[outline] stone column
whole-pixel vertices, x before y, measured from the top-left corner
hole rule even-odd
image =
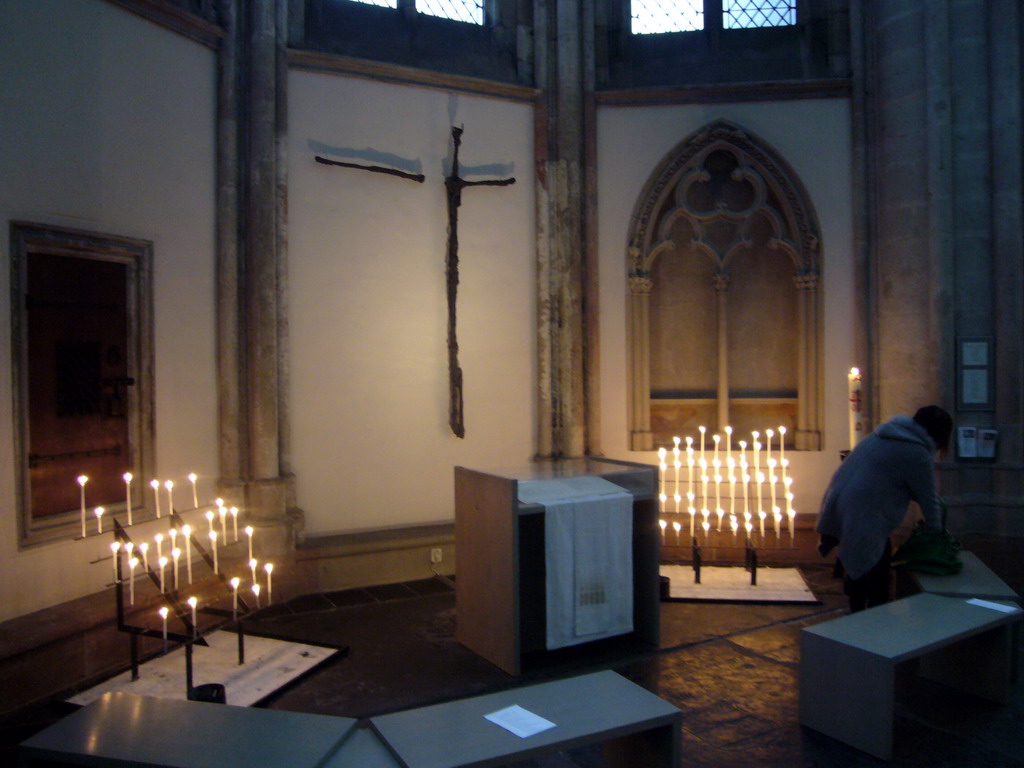
[[[631,427],[630,446],[631,450],[652,450],[654,446],[650,423],[650,334],[646,333],[634,334],[629,338],[630,352],[630,365],[633,372],[632,380],[633,384],[630,394],[630,423]],[[649,329],[650,296],[653,286],[653,280],[646,274],[634,274],[629,277],[631,322],[629,328],[634,329]],[[631,250],[631,261],[639,261],[639,255],[635,248]]]
[[[219,262],[221,409],[221,447],[222,483],[225,495],[236,497],[257,532],[259,557],[283,554],[291,549],[302,517],[295,508],[293,482],[286,468],[287,426],[284,407],[286,318],[284,308],[286,265],[286,198],[284,144],[286,137],[286,68],[287,0],[253,0],[241,4],[224,0],[225,16],[234,22],[233,36],[222,49],[222,126],[221,161],[225,187],[230,180],[231,118],[237,119],[237,203],[232,211],[227,191],[220,202],[222,223],[236,215],[240,234],[234,253],[229,233],[223,232]],[[234,111],[226,106],[230,79],[245,97],[234,99]]]
[[[534,0],[536,78],[540,94],[535,113],[537,204],[539,422],[538,426],[538,458],[578,457],[588,452],[587,417],[587,354],[597,346],[593,327],[588,334],[585,318],[596,294],[592,274],[588,275],[588,263],[592,263],[592,247],[587,237],[587,157],[585,135],[586,115],[592,111],[593,85],[592,48],[587,43],[593,7],[580,0]],[[591,398],[597,394],[591,381]]]

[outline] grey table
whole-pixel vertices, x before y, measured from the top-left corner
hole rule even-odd
[[[554,681],[372,718],[370,723],[407,768],[461,768],[495,766],[597,742],[606,742],[606,765],[654,768],[675,768],[679,767],[681,713],[676,707],[613,672],[605,671],[569,679]],[[485,715],[516,704],[556,724],[552,728],[524,739],[485,719]]]
[[[23,742],[18,753],[23,765],[134,766],[188,768],[252,768],[256,766],[287,766],[291,768],[312,768],[325,765],[334,768],[392,768],[397,765],[371,731],[356,729],[357,721],[353,719],[149,697],[113,691]]]
[[[923,593],[804,629],[801,634],[800,683],[800,720],[805,725],[885,760],[891,759],[896,666],[917,659],[919,674],[975,695],[1005,703],[1009,694],[1012,654],[1011,627],[1024,617],[1024,611],[1013,605],[1010,613],[971,604],[967,600]]]
[[[921,590],[928,593],[951,597],[976,597],[986,599],[1019,602],[1019,594],[1006,584],[973,553],[961,550],[960,555],[964,567],[959,574],[940,575],[912,572],[914,578]]]

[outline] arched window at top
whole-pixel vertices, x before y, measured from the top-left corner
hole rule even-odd
[[[484,15],[483,0],[413,0],[408,0],[405,4],[414,8],[417,12],[446,19],[480,25],[484,24]],[[399,5],[399,0],[352,0],[352,1],[375,6],[397,9]]]
[[[696,31],[706,28],[742,29],[796,25],[797,18],[796,0],[716,0],[710,3],[703,0],[630,0],[631,30],[633,34],[653,34]]]
[[[700,424],[719,432],[729,424],[739,432],[786,424],[792,448],[820,448],[820,305],[817,288],[820,268],[818,230],[813,210],[798,179],[768,146],[737,126],[721,121],[706,127],[679,145],[653,174],[637,206],[630,235],[629,272],[631,295],[631,446],[639,451],[670,443],[673,435],[695,432]]]

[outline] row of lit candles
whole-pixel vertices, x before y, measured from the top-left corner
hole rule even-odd
[[[746,471],[751,468],[746,459],[746,441],[739,441],[740,454],[738,463],[732,456],[732,427],[725,427],[726,441],[725,478],[721,473],[723,464],[719,457],[721,435],[713,435],[713,459],[708,463],[705,443],[706,427],[700,426],[699,460],[691,437],[686,437],[686,458],[688,470],[687,489],[688,510],[691,514],[691,535],[693,524],[693,517],[699,508],[706,516],[709,510],[709,482],[714,481],[714,509],[718,515],[718,530],[721,530],[724,513],[722,506],[721,484],[723,480],[729,481],[730,519],[736,519],[736,486],[738,479],[741,484],[745,519],[751,520],[749,482],[755,480],[757,514],[763,521],[767,515],[763,506],[763,486],[767,478],[770,497],[770,510],[775,517],[777,529],[781,512],[777,505],[777,484],[780,478],[775,473],[775,468],[780,466],[787,516],[794,517],[793,507],[792,478],[787,476],[789,462],[785,457],[784,443],[786,427],[779,427],[779,459],[772,458],[771,447],[774,431],[769,429],[764,433],[767,439],[765,460],[768,476],[760,471],[760,452],[759,431],[752,432],[753,475]],[[676,513],[681,512],[680,473],[682,462],[680,445],[681,438],[673,437],[673,499]],[[668,451],[662,447],[658,452],[661,484],[659,496],[661,512],[667,513],[669,496],[666,490],[668,470]],[[699,505],[694,472],[695,466],[700,467],[701,492]],[[707,475],[709,465],[714,471],[714,475]],[[736,476],[736,467],[740,468],[740,477]]]
[[[703,531],[705,543],[709,542],[709,533],[712,527],[710,520],[710,511],[705,508],[700,513],[703,518],[700,526]],[[775,538],[781,537],[781,528],[782,514],[779,508],[775,507],[773,513]],[[745,511],[743,528],[748,538],[752,535],[754,527],[752,514]],[[738,517],[733,513],[729,518],[731,532],[735,541],[739,535],[740,526]],[[796,513],[791,509],[787,512],[788,520],[788,532],[791,539],[795,536],[794,526]],[[762,510],[759,514],[759,531],[762,542],[765,537],[765,522],[768,514]],[[690,534],[691,540],[695,533],[697,510],[692,506],[689,511],[690,515]],[[676,542],[679,546],[682,525],[677,518],[671,524],[672,528],[675,533]],[[666,533],[669,523],[665,518],[660,518],[659,523],[662,534],[662,541],[666,542]],[[718,508],[718,531],[722,531],[723,510]]]
[[[164,571],[169,562],[173,561],[173,576],[174,590],[178,589],[179,577],[178,569],[182,551],[177,545],[178,529],[172,526],[167,533],[169,543],[170,561],[163,553],[164,533],[158,533],[154,536],[161,592],[165,591]],[[134,568],[138,566],[139,560],[135,555],[136,545],[132,542],[126,542],[122,545],[121,540],[115,539],[110,546],[112,554],[112,564],[115,582],[117,579],[119,554],[123,548],[134,578]],[[180,531],[185,543],[185,555],[188,583],[192,584],[192,542],[193,528],[188,524],[183,524]],[[212,550],[214,573],[220,573],[218,550],[218,533],[213,526],[213,511],[208,511],[207,516],[210,526],[208,533]],[[142,558],[143,570],[150,571],[148,555],[150,544],[144,541],[138,544],[137,549]],[[244,531],[248,539],[248,556],[251,564],[257,562],[253,557],[253,543],[254,527],[246,526]],[[234,527],[234,542],[238,542],[237,527]],[[227,544],[226,532],[222,540]],[[224,522],[222,515],[222,527]]]
[[[162,633],[165,653],[167,648],[168,632],[168,619],[170,612],[168,606],[163,606],[157,610],[162,622]],[[257,561],[253,559],[249,562],[253,573],[253,583],[251,588],[256,604],[256,608],[260,607],[261,584],[256,580]],[[233,621],[237,620],[238,602],[238,593],[241,582],[240,577],[233,577],[230,581],[233,599],[232,612]],[[194,636],[198,636],[198,624],[197,619],[198,597],[190,596],[186,601],[190,608]],[[272,579],[273,563],[266,563],[264,567],[267,577],[267,602],[268,606],[272,604]]]
[[[86,486],[90,478],[84,474],[77,477],[77,482],[80,486],[81,530],[83,539],[87,534],[87,519]],[[133,522],[132,485],[135,476],[130,472],[125,472],[122,477],[125,483],[126,495],[127,525],[132,526]],[[161,482],[154,478],[149,485],[153,488],[156,518],[160,518],[162,514],[160,499]],[[168,510],[168,514],[174,511],[174,500],[173,493],[175,485],[173,480],[166,480],[162,485],[166,493]],[[190,473],[187,477],[191,484],[193,508],[199,508],[197,485],[198,475]],[[102,533],[102,517],[105,512],[104,507],[99,506],[94,509],[94,514],[97,520],[98,533]],[[233,508],[232,514],[237,515],[237,509]]]

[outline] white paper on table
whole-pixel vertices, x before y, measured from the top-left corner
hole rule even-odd
[[[528,737],[554,727],[557,725],[517,705],[513,705],[501,710],[485,715],[486,719],[522,738]]]
[[[967,603],[1007,613],[1012,613],[1021,610],[1016,606],[1011,606],[976,598],[966,600]]]

